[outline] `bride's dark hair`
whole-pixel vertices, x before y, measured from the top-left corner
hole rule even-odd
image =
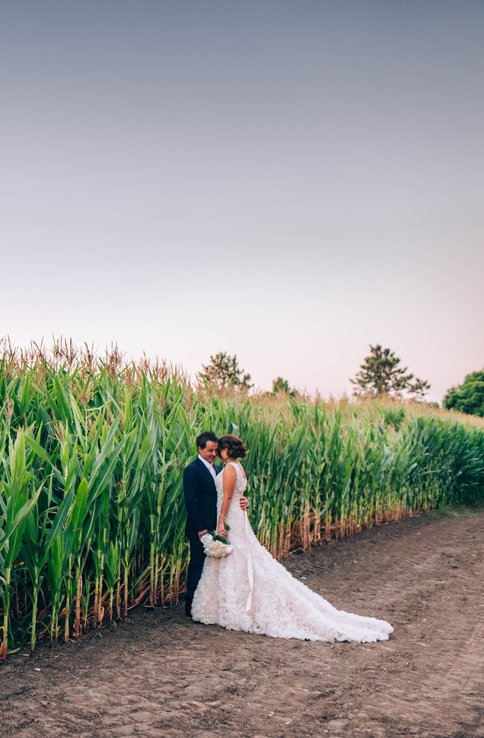
[[[236,459],[245,457],[247,453],[247,450],[242,440],[235,436],[230,434],[222,435],[218,440],[219,444],[218,449],[220,454],[221,449],[226,449],[230,458]]]

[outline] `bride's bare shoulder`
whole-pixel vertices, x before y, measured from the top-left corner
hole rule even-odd
[[[235,466],[232,462],[228,462],[225,466],[223,471],[225,476],[231,479],[236,477],[237,476]]]
[[[245,470],[241,464],[239,463],[241,462],[235,462],[234,465],[240,473],[241,476],[246,480],[247,480],[247,476]]]

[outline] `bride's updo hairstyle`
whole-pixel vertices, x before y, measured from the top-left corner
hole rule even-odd
[[[247,455],[247,450],[243,442],[237,437],[234,435],[228,434],[222,436],[218,439],[219,445],[219,453],[222,449],[226,449],[230,458],[235,459],[239,458],[243,458]]]

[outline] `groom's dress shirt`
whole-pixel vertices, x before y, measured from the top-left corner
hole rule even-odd
[[[198,454],[198,459],[205,465],[210,472],[214,479],[216,478],[216,472],[213,463],[208,462],[199,455]]]

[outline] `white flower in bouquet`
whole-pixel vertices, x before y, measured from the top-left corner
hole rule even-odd
[[[215,558],[222,558],[230,554],[233,550],[233,546],[228,541],[228,540],[219,536],[213,531],[212,532],[204,534],[200,539],[203,545],[205,554],[208,556]]]

